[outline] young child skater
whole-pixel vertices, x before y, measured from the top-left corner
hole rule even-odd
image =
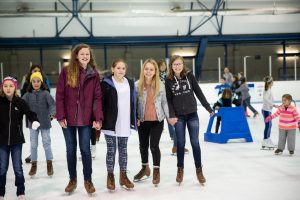
[[[116,59],[111,66],[112,74],[109,76],[105,77],[101,84],[103,95],[103,109],[104,119],[102,127],[102,131],[105,136],[107,147],[106,161],[107,173],[107,189],[111,190],[115,190],[114,170],[116,153],[117,147],[119,152],[119,160],[120,174],[119,181],[120,185],[128,189],[134,188],[134,184],[127,178],[127,162],[128,158],[127,151],[127,145],[128,139],[131,133],[131,128],[136,129],[136,96],[135,87],[133,81],[125,77],[126,72],[128,67],[124,60],[120,59]]]
[[[24,94],[22,98],[26,101],[29,106],[30,110],[36,113],[40,123],[40,126],[38,130],[33,130],[30,122],[29,125],[30,134],[31,152],[31,163],[32,165],[28,175],[35,176],[37,169],[37,164],[38,152],[37,154],[38,146],[38,140],[39,132],[41,135],[44,149],[46,158],[47,166],[47,175],[52,177],[53,173],[53,167],[52,163],[53,157],[51,146],[51,139],[50,135],[51,121],[56,113],[56,109],[55,102],[53,98],[47,90],[41,72],[36,72],[30,75],[30,84],[28,90],[28,92]]]
[[[271,115],[272,109],[274,107],[278,108],[277,107],[279,106],[274,105],[273,101],[274,101],[273,95],[271,89],[273,85],[273,79],[271,76],[268,76],[264,77],[264,79],[265,84],[263,94],[263,103],[262,112],[264,119],[264,120],[269,116]],[[272,123],[270,120],[269,122],[265,122],[264,137],[263,136],[262,146],[263,150],[265,148],[274,149],[275,147],[270,137],[271,131]]]
[[[242,104],[244,108],[246,114],[247,110],[247,107],[249,107],[249,108],[254,114],[253,118],[254,116],[255,118],[258,114],[258,113],[255,109],[251,104],[251,97],[249,93],[249,89],[247,84],[246,79],[245,77],[241,77],[240,82],[241,80],[241,84],[239,88],[235,90],[236,93],[241,92],[242,100]]]
[[[277,111],[273,114],[268,116],[265,120],[265,122],[269,122],[270,121],[276,117],[279,116],[279,135],[278,146],[276,150],[275,149],[275,154],[278,155],[282,154],[282,153],[285,148],[286,140],[287,144],[290,155],[293,155],[295,150],[296,130],[297,124],[298,122],[298,128],[300,131],[300,117],[297,111],[296,107],[292,106],[290,102],[294,101],[291,95],[289,94],[284,94],[282,97],[282,105],[278,107]]]
[[[25,200],[25,181],[23,173],[22,162],[22,146],[25,141],[22,126],[23,115],[26,115],[32,123],[32,128],[36,129],[40,126],[36,115],[33,111],[32,113],[25,101],[16,95],[17,81],[16,79],[10,76],[8,76],[3,79],[1,86],[0,95],[0,138],[0,199],[4,200],[5,193],[6,179],[9,163],[9,157],[11,153],[12,164],[15,176],[15,185],[17,188],[16,194],[19,200]]]
[[[232,107],[232,103],[233,104],[237,106],[240,106],[240,102],[237,99],[233,98],[233,93],[232,95],[231,89],[227,89],[229,88],[225,89],[224,90],[220,99],[214,104],[213,109],[218,110],[221,108],[219,107]],[[217,117],[216,128],[215,133],[218,133],[220,124],[221,122],[221,117]]]
[[[210,106],[200,88],[195,78],[192,73],[189,73],[182,57],[177,55],[173,55],[170,60],[170,72],[165,84],[170,118],[169,120],[172,125],[175,125],[175,130],[177,138],[177,166],[178,168],[177,173],[176,182],[181,183],[183,179],[184,169],[184,158],[185,136],[185,130],[187,125],[193,152],[194,160],[196,170],[196,174],[198,181],[202,184],[206,182],[202,169],[201,152],[199,141],[199,120],[197,112],[197,103],[194,94],[195,94],[207,111],[213,116],[213,111]]]
[[[84,186],[88,194],[92,194],[96,191],[92,181],[92,162],[90,146],[91,132],[92,127],[100,130],[103,118],[102,107],[102,96],[98,72],[96,70],[96,63],[90,46],[86,44],[78,44],[73,48],[70,60],[69,65],[62,70],[58,80],[56,94],[56,117],[59,123],[62,128],[65,140],[67,161],[69,176],[69,182],[65,189],[65,193],[71,193],[76,189],[77,185],[77,133],[78,131],[78,139],[82,160],[84,180]]]
[[[142,162],[142,168],[138,174],[134,176],[134,181],[139,181],[145,176],[150,176],[150,171],[148,159],[148,153],[149,145],[152,154],[153,160],[153,178],[152,183],[157,186],[160,182],[160,165],[161,155],[159,147],[159,144],[164,125],[164,117],[169,118],[169,112],[166,97],[165,88],[164,84],[160,80],[159,75],[159,71],[157,63],[152,59],[147,59],[144,63],[140,75],[139,82],[137,82],[138,100],[138,129],[139,135],[140,151]]]

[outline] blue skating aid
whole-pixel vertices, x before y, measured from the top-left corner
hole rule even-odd
[[[221,143],[227,143],[229,139],[235,139],[244,138],[246,142],[253,142],[253,141],[249,127],[245,115],[245,113],[242,107],[220,107],[219,112],[214,114],[210,119],[206,133],[204,133],[204,140],[208,142]],[[222,121],[221,122],[220,131],[221,129],[220,133],[212,133],[211,131],[214,119],[219,116],[220,116]]]

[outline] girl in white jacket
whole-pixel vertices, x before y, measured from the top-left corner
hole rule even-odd
[[[262,112],[264,119],[265,120],[270,114],[271,116],[272,109],[273,107],[277,107],[277,106],[273,104],[274,99],[273,96],[271,89],[273,85],[273,78],[270,76],[266,76],[265,78],[264,76],[265,87],[264,85],[263,99],[263,103]],[[269,122],[265,122],[264,137],[262,144],[262,148],[264,149],[265,148],[274,149],[275,147],[270,137],[271,131],[272,123],[270,120]]]

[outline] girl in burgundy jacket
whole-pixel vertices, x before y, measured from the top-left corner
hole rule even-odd
[[[66,144],[68,170],[69,172],[69,182],[64,192],[71,193],[77,188],[76,154],[77,142],[76,132],[78,132],[79,144],[82,158],[84,179],[84,184],[85,188],[88,193],[94,193],[95,189],[93,185],[91,176],[92,172],[92,164],[90,146],[91,129],[93,127],[98,130],[101,128],[103,118],[102,107],[102,96],[98,72],[96,70],[96,64],[90,47],[85,44],[78,44],[73,50],[71,56],[69,65],[61,71],[57,85],[56,98],[56,117],[63,130]]]

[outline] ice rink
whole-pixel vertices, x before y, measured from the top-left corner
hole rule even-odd
[[[200,106],[198,110],[200,121],[200,143],[202,152],[203,168],[207,183],[201,187],[196,178],[191,147],[188,136],[186,146],[191,152],[185,156],[185,171],[183,183],[179,186],[175,180],[177,169],[176,165],[177,161],[176,156],[171,155],[172,142],[169,136],[166,124],[160,143],[161,155],[161,181],[158,187],[152,186],[152,178],[135,184],[134,190],[128,191],[119,187],[119,172],[117,160],[115,165],[116,189],[113,193],[106,190],[106,167],[105,162],[106,146],[103,134],[97,144],[97,156],[93,163],[93,182],[97,192],[92,197],[88,196],[84,188],[83,182],[82,165],[81,161],[77,162],[78,185],[76,191],[71,195],[65,194],[64,189],[69,180],[67,168],[64,137],[58,123],[54,120],[51,132],[54,160],[54,176],[50,179],[46,173],[46,161],[40,138],[39,143],[38,169],[35,177],[31,179],[28,174],[31,164],[23,163],[27,200],[53,200],[66,199],[70,200],[99,199],[110,200],[114,199],[139,200],[143,199],[162,200],[204,199],[208,200],[233,200],[237,199],[250,200],[294,200],[299,199],[300,179],[300,135],[298,129],[296,133],[296,150],[294,156],[290,156],[287,150],[280,156],[274,155],[274,151],[260,150],[264,126],[262,114],[255,118],[251,117],[248,120],[254,143],[246,143],[241,140],[235,140],[225,144],[219,144],[204,142],[203,134],[206,130],[209,118],[208,113]],[[134,175],[140,170],[141,164],[137,131],[133,131],[129,140],[128,155],[128,176],[132,180]],[[16,199],[14,181],[14,176],[11,163],[7,177],[6,194],[5,199],[10,200]],[[273,125],[271,137],[274,143],[277,143],[278,135],[278,118],[273,121]],[[25,128],[26,142],[23,147],[23,160],[29,153],[29,131]],[[261,104],[254,104],[255,108],[260,112]],[[150,166],[153,158],[150,157]]]

